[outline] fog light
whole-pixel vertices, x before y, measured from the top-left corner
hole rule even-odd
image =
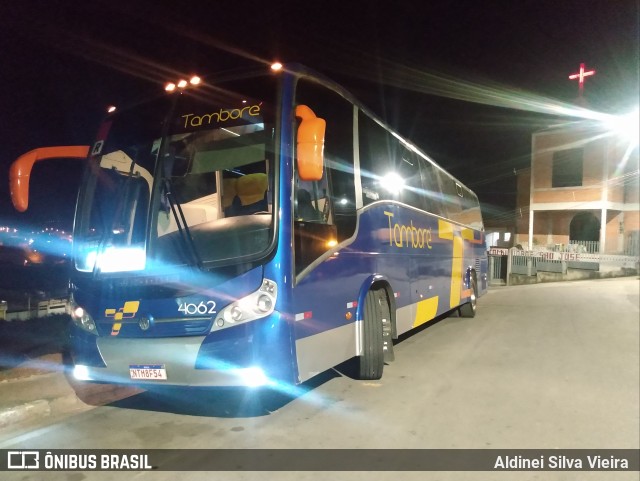
[[[267,384],[268,379],[263,370],[257,367],[249,367],[251,368],[238,369],[237,373],[242,380],[243,384],[249,387],[258,387]]]
[[[73,371],[73,375],[75,379],[83,381],[89,380],[91,379],[88,366],[83,365],[75,365]]]

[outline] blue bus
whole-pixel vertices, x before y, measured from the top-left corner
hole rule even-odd
[[[475,316],[477,299],[487,290],[487,262],[482,219],[477,196],[409,141],[403,139],[338,85],[302,66],[289,65],[171,85],[160,95],[112,113],[103,121],[93,146],[36,149],[13,164],[11,174],[13,203],[26,208],[28,172],[35,161],[52,157],[85,157],[86,165],[78,197],[73,234],[73,266],[70,284],[72,310],[71,351],[76,378],[90,381],[187,386],[251,386],[299,383],[350,359],[360,379],[380,379],[385,364],[394,360],[393,341],[400,335],[454,310],[466,317]]]

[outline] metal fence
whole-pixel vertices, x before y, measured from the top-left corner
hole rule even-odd
[[[567,244],[554,244],[543,246],[533,246],[533,251],[542,252],[564,252],[587,253],[598,253],[600,245],[599,241],[571,241]]]
[[[510,274],[535,277],[540,273],[555,273],[565,275],[571,269],[575,277],[575,271],[598,271],[606,273],[640,268],[640,259],[638,255],[608,254],[597,253],[598,243],[590,242],[591,243],[565,245],[543,250],[539,249],[528,251],[517,249],[492,248],[489,252],[489,284],[496,286],[510,284]],[[594,249],[597,252],[589,252]]]
[[[640,255],[640,233],[636,231],[637,232],[630,233],[627,237],[624,253],[626,255],[632,256],[636,256]]]
[[[543,252],[565,252],[591,254],[596,254],[600,253],[600,241],[581,241],[573,240],[566,244],[554,244],[543,246],[533,246],[532,251]],[[628,235],[623,250],[609,254],[613,255],[638,256],[640,252],[640,237]]]
[[[489,285],[497,286],[506,284],[507,259],[507,255],[489,255],[488,259],[489,281]]]
[[[600,241],[570,241],[570,243],[566,246],[567,248],[566,252],[591,253],[596,253],[600,252]]]
[[[529,255],[513,255],[511,263],[511,273],[524,275],[535,276],[537,273],[537,263],[538,257]],[[513,253],[517,254],[518,250]]]

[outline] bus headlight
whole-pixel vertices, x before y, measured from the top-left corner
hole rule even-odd
[[[75,302],[72,296],[70,300],[71,310],[71,317],[74,323],[79,327],[87,332],[92,334],[97,335],[97,329],[94,321],[85,309],[75,303]]]
[[[78,380],[82,381],[86,381],[91,380],[90,372],[88,367],[84,365],[75,365],[73,369],[73,376]]]
[[[265,317],[272,313],[274,310],[277,297],[277,284],[269,279],[265,279],[259,289],[245,297],[234,302],[220,311],[213,325],[212,330],[217,330],[248,322]]]
[[[264,295],[260,295],[257,301],[257,305],[258,309],[262,312],[269,312],[271,311],[273,307],[273,302],[270,296]]]

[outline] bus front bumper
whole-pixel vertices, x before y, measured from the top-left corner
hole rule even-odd
[[[268,385],[269,380],[260,366],[251,366],[246,357],[240,362],[211,358],[207,362],[206,368],[197,368],[202,362],[202,351],[206,335],[192,337],[158,338],[149,339],[100,337],[96,338],[96,347],[103,361],[102,366],[82,364],[82,355],[76,359],[73,371],[74,377],[79,380],[124,384],[149,385],[217,387],[220,386],[247,386],[254,387]],[[138,377],[141,371],[155,374],[159,377],[145,379]]]

